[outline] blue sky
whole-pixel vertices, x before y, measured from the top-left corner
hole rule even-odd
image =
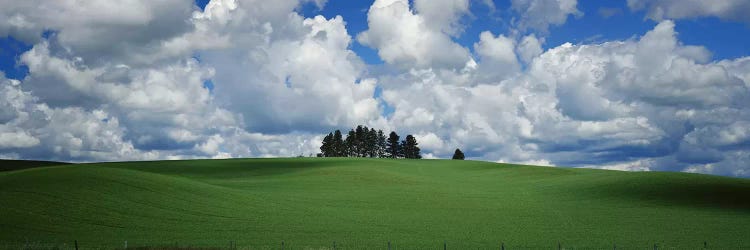
[[[530,164],[640,171],[679,171],[750,177],[750,51],[750,3],[745,0],[725,0],[721,6],[711,1],[630,0],[592,1],[564,0],[385,0],[363,1],[333,0],[202,0],[193,2],[182,0],[87,3],[16,1],[0,9],[0,154],[0,158],[36,159],[87,162],[92,161],[291,156],[316,154],[319,150],[321,136],[334,129],[347,129],[360,124],[417,137],[425,158],[447,158],[459,147],[472,159]]]
[[[26,44],[11,37],[6,37],[1,39],[0,40],[0,70],[4,72],[6,77],[16,79],[22,79],[27,73],[27,68],[23,65],[17,64],[17,60],[19,55],[24,52],[30,49],[32,47],[28,44]]]

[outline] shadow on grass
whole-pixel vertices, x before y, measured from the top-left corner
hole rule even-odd
[[[722,209],[729,209],[747,213],[750,213],[750,180],[716,177],[701,176],[700,178],[648,178],[645,180],[631,180],[628,182],[623,182],[613,183],[605,188],[609,194],[621,198],[634,200],[666,206],[680,206],[697,208]]]
[[[58,162],[44,161],[20,160],[4,160],[0,159],[0,171],[9,171],[25,169],[39,167],[53,166],[60,165],[66,165],[71,163]]]

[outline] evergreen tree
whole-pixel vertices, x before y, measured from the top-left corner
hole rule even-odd
[[[455,151],[453,156],[452,159],[457,160],[464,160],[465,158],[464,154],[461,150],[457,148]]]
[[[355,136],[353,142],[354,156],[357,157],[361,157],[363,156],[364,146],[364,142],[365,134],[364,129],[362,125],[358,125],[355,130]]]
[[[389,135],[389,136],[387,140],[387,157],[392,158],[398,158],[400,155],[400,151],[401,153],[399,141],[400,138],[396,132],[392,131]]]
[[[345,156],[345,147],[340,130],[336,130],[334,133],[333,139],[332,156],[335,157],[341,157]]]
[[[377,157],[382,158],[386,158],[387,156],[387,140],[382,130],[378,130],[377,133]]]
[[[323,140],[322,145],[320,148],[322,157],[332,157],[334,154],[334,149],[333,151],[334,146],[333,139],[333,135],[334,134],[330,133],[329,134],[325,136]]]
[[[421,153],[421,149],[418,147],[418,143],[415,137],[411,137],[413,138],[413,141],[412,154],[414,158],[412,159],[422,159]]]
[[[405,153],[406,141],[404,140],[403,139],[400,143],[400,145],[398,153],[398,158],[406,158],[406,151]]]
[[[356,135],[354,129],[350,130],[346,137],[344,141],[344,155],[342,156],[349,157],[355,156],[355,144]]]
[[[377,148],[378,147],[377,140],[377,132],[374,128],[370,128],[369,132],[367,134],[367,138],[366,142],[367,148],[367,156],[372,158],[373,157],[378,157]]]
[[[407,135],[405,139],[402,143],[402,145],[403,157],[409,159],[421,159],[420,149],[417,142],[416,138],[412,135]]]
[[[362,145],[362,157],[369,157],[369,153],[371,146],[369,143],[370,143],[369,128],[366,126],[364,126],[363,129],[363,134],[361,139]]]
[[[345,139],[340,130],[335,130],[334,132],[324,136],[318,157],[363,157],[396,158],[421,159],[420,149],[414,135],[407,135],[404,141],[400,141],[400,136],[393,130],[387,138],[382,130],[376,130],[359,124],[356,128],[350,129]]]

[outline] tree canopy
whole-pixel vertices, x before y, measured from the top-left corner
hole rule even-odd
[[[403,153],[403,157],[409,159],[421,159],[420,150],[421,149],[417,146],[418,144],[415,137],[411,135],[407,135],[406,139],[401,143],[401,152]]]
[[[464,154],[461,150],[457,148],[455,151],[453,156],[452,159],[457,160],[463,160],[465,159],[465,155]]]
[[[329,133],[324,137],[320,149],[319,157],[350,157],[395,158],[422,159],[416,138],[412,135],[407,135],[404,141],[400,141],[400,137],[394,130],[386,137],[384,131],[360,125],[352,129],[351,128],[344,139],[340,130]]]
[[[389,158],[397,158],[401,157],[402,154],[400,145],[399,140],[399,135],[395,132],[391,132],[388,137],[386,146],[387,156]]]

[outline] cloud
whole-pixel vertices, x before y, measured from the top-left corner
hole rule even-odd
[[[414,135],[419,143],[419,147],[423,150],[431,152],[432,158],[435,158],[434,154],[439,154],[443,155],[449,152],[443,152],[447,147],[444,141],[435,134],[430,132],[426,132],[428,133]]]
[[[299,116],[317,126],[330,126],[359,121],[378,113],[377,102],[373,99],[374,81],[357,78],[361,67],[355,55],[346,49],[350,40],[340,18],[329,21],[321,18],[305,20],[292,12],[299,3],[295,1],[277,1],[273,3],[225,1],[211,1],[204,13],[180,2],[167,11],[168,0],[134,4],[139,13],[113,11],[107,15],[88,15],[82,20],[74,19],[75,15],[47,15],[26,12],[35,9],[25,2],[7,8],[23,11],[18,14],[35,23],[27,29],[0,27],[2,31],[35,43],[32,49],[22,54],[18,62],[29,67],[29,74],[23,81],[5,80],[1,94],[9,96],[2,101],[12,102],[0,109],[2,123],[2,154],[22,158],[82,161],[144,159],[170,159],[261,155],[268,156],[289,156],[308,153],[317,148],[314,135],[295,133],[273,136],[247,131],[257,128],[243,120],[256,121],[260,116],[243,116],[243,110],[263,110],[263,106],[292,109],[302,102],[296,102],[286,93],[295,93],[312,104],[314,97],[329,103],[327,107],[308,105],[310,111],[339,106],[357,106],[354,110],[337,111],[327,120],[305,117],[300,113],[265,110]],[[288,57],[277,60],[275,66],[243,74],[212,91],[204,87],[204,82],[213,79],[216,71],[227,72],[222,63],[236,63],[230,60],[208,61],[217,64],[215,68],[195,57],[196,53],[209,59],[222,53],[246,53],[250,57],[237,60],[257,59],[258,45],[266,44],[273,55],[298,45],[303,46],[286,53]],[[225,89],[246,76],[263,71],[264,77],[275,77],[277,73],[287,74],[287,80],[295,86],[287,92],[277,94],[273,102],[260,102],[250,106],[234,105],[215,100],[239,89]],[[313,59],[330,53],[334,65],[322,65]],[[60,5],[60,11],[73,13],[93,11],[89,9],[75,10],[72,6]],[[333,78],[341,77],[340,88],[328,89]],[[263,81],[257,81],[246,87],[251,90],[261,88]],[[336,76],[321,71],[325,67],[342,72]],[[351,88],[353,97],[339,94],[344,88]],[[231,96],[241,104],[247,93]],[[166,31],[153,22],[162,22],[174,30]],[[98,42],[105,43],[112,48],[97,50]],[[231,15],[248,15],[258,19],[243,19]],[[307,60],[298,56],[303,52],[312,52]],[[239,48],[230,47],[229,41],[244,45]],[[41,37],[42,30],[51,30],[50,35]],[[314,78],[319,80],[309,85],[301,85]],[[297,122],[280,118],[289,126]],[[122,48],[129,53],[118,53],[118,48]],[[256,60],[257,66],[268,61]],[[270,127],[281,124],[265,123]],[[267,93],[257,92],[259,98]],[[270,28],[279,33],[269,33]],[[251,70],[255,65],[245,65]],[[325,1],[316,1],[321,6]]]
[[[378,101],[373,99],[376,81],[364,77],[364,65],[354,52],[349,49],[351,39],[340,16],[329,19],[319,16],[312,18],[304,18],[292,12],[295,5],[289,3],[286,10],[277,10],[283,18],[271,17],[267,20],[261,19],[266,13],[255,13],[257,6],[240,4],[233,9],[229,5],[226,10],[211,9],[225,14],[231,22],[222,27],[220,33],[226,34],[232,46],[220,49],[203,50],[198,52],[203,65],[210,65],[215,72],[212,78],[216,85],[213,91],[217,101],[229,109],[242,115],[245,128],[252,131],[276,134],[297,131],[322,131],[335,127],[344,127],[354,124],[376,123],[380,119]]]
[[[577,9],[577,0],[511,0],[511,9],[518,13],[519,17],[516,21],[519,28],[523,30],[530,29],[534,29],[543,33],[547,33],[550,26],[562,25],[566,22],[569,15],[578,16],[584,15],[581,11]]]
[[[435,30],[439,30],[452,36],[455,36],[461,33],[463,29],[459,22],[462,16],[469,14],[469,0],[414,0],[414,8],[419,15],[424,18],[426,25]]]
[[[730,20],[750,23],[750,17],[746,14],[750,9],[750,2],[742,0],[722,0],[712,1],[690,0],[628,0],[627,5],[632,10],[645,10],[648,18],[659,21],[666,19],[686,19],[704,17],[717,17],[726,20]]]
[[[455,23],[460,15],[465,12],[466,1],[445,1],[453,4],[447,10],[437,9],[419,1],[415,4],[421,12],[414,13],[406,0],[376,0],[368,11],[368,29],[357,36],[357,40],[364,45],[377,49],[381,59],[388,63],[405,69],[412,68],[424,68],[429,67],[454,69],[463,67],[470,59],[469,51],[451,40],[449,34],[455,34]]]
[[[19,132],[0,132],[0,148],[26,148],[35,146],[40,143],[39,139],[28,134],[24,130]]]
[[[590,167],[610,170],[629,171],[650,171],[651,167],[655,165],[655,161],[648,159],[640,159],[642,160],[630,161],[632,162],[617,163],[605,165],[597,166],[590,166]]]
[[[191,144],[206,139],[208,135],[196,136],[208,132],[216,127],[230,126],[239,126],[236,116],[216,106],[207,89],[203,87],[203,82],[212,75],[212,70],[202,67],[193,59],[183,59],[167,64],[158,64],[147,67],[133,67],[122,64],[115,66],[89,66],[75,59],[55,56],[53,44],[59,42],[44,40],[22,55],[20,61],[29,67],[29,74],[21,86],[29,91],[37,98],[54,109],[83,108],[85,112],[92,110],[104,110],[118,119],[119,123],[131,129],[122,135],[138,149],[145,150],[168,150],[189,148]]]
[[[529,34],[531,35],[524,36],[518,44],[516,49],[518,56],[524,63],[528,64],[532,62],[532,60],[543,52],[541,45],[544,41],[539,39],[533,34]]]
[[[480,39],[478,43],[474,44],[474,50],[481,59],[480,68],[483,78],[504,78],[520,70],[520,65],[514,50],[516,46],[515,41],[511,38],[502,35],[494,36],[491,32],[485,31],[480,34]]]
[[[88,160],[139,159],[149,158],[148,155],[133,154],[135,150],[131,144],[123,140],[123,130],[116,118],[101,110],[96,110],[88,112],[80,108],[51,108],[37,99],[30,93],[20,89],[21,85],[5,80],[0,83],[1,94],[6,97],[1,99],[2,105],[10,107],[13,114],[11,119],[0,126],[0,153],[7,154],[16,154],[20,157],[41,159]],[[17,131],[8,131],[10,128]]]
[[[159,0],[155,1],[103,2],[91,2],[85,5],[72,1],[58,1],[54,2],[38,1],[19,1],[4,5],[4,9],[0,10],[0,18],[10,21],[0,23],[0,37],[9,35],[26,42],[35,43],[43,39],[42,35],[44,31],[51,31],[60,41],[67,54],[74,54],[88,64],[103,64],[113,60],[126,60],[132,63],[145,63],[160,59],[164,50],[163,41],[177,37],[191,29],[190,23],[186,21],[194,10],[194,5],[191,1],[169,0]]]

